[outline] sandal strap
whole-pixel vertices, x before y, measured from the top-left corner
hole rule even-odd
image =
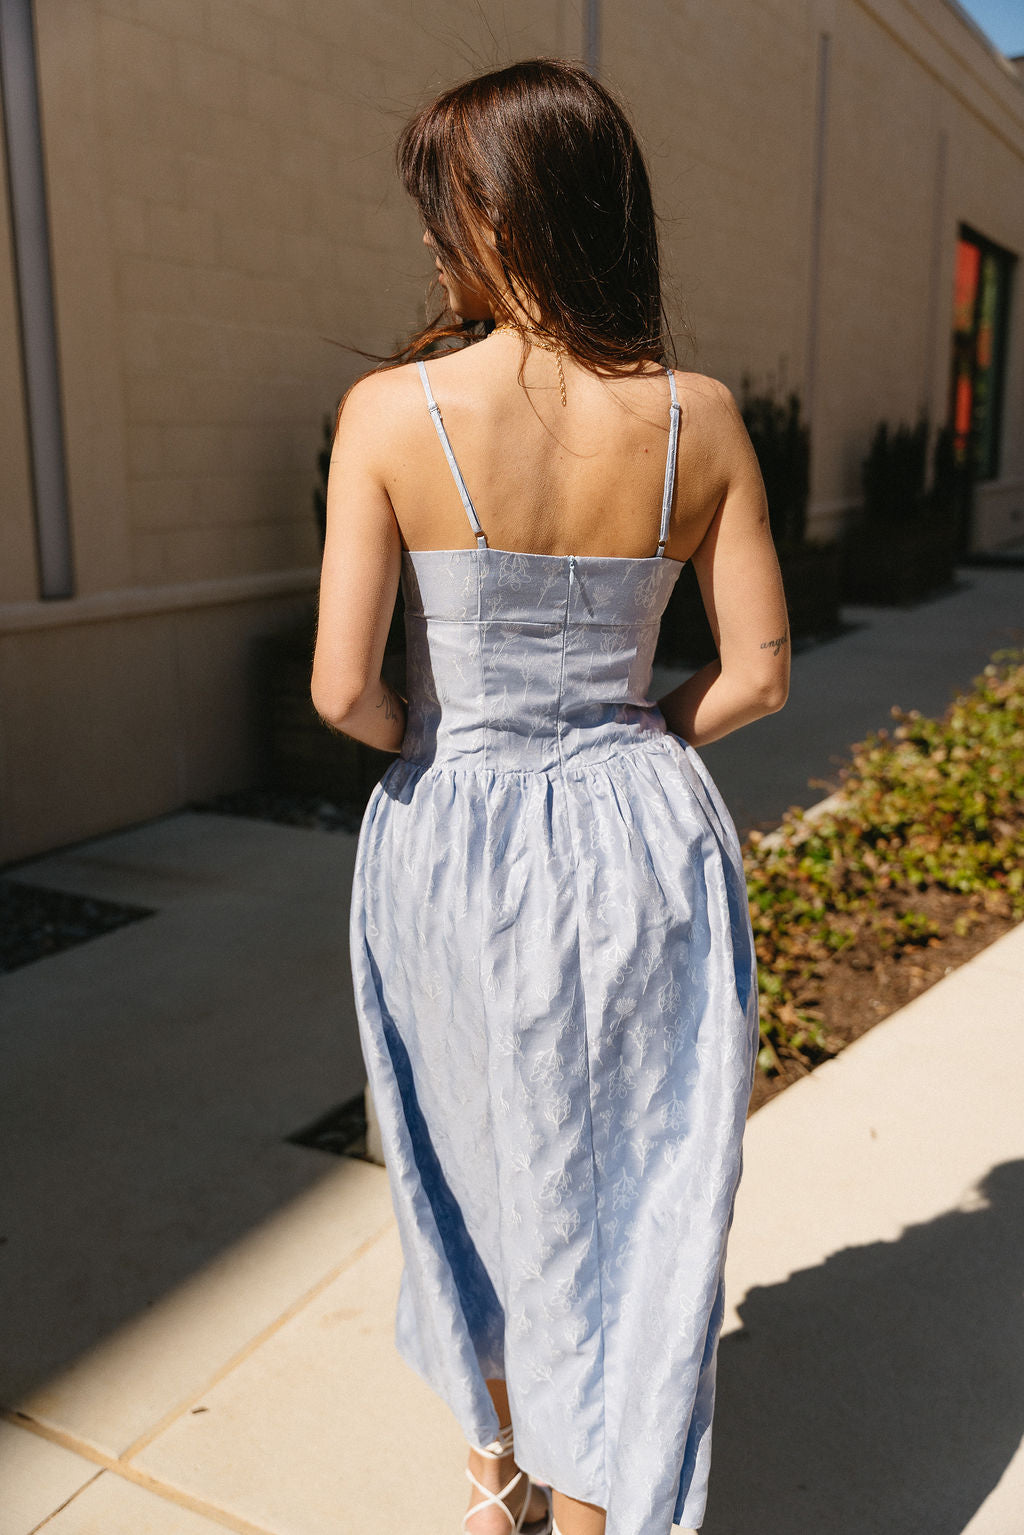
[[[498,1436],[483,1448],[475,1448],[475,1453],[490,1459],[500,1459],[512,1453],[514,1432],[513,1426],[511,1422],[499,1429]]]
[[[517,1535],[520,1530],[525,1509],[529,1500],[530,1481],[527,1476],[527,1488],[519,1518],[515,1517],[504,1501],[505,1496],[514,1488],[525,1474],[521,1469],[517,1471],[507,1484],[496,1494],[483,1486],[468,1467],[464,1470],[466,1476],[483,1496],[482,1500],[474,1504],[463,1517],[463,1529],[465,1533],[467,1521],[481,1509],[487,1506],[492,1505],[500,1508],[509,1520],[513,1535]]]

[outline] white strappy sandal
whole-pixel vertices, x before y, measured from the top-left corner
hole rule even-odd
[[[521,1468],[500,1491],[495,1494],[484,1487],[467,1465],[465,1475],[484,1497],[468,1509],[463,1517],[463,1535],[472,1535],[467,1530],[467,1523],[483,1506],[492,1505],[500,1507],[511,1525],[510,1535],[552,1535],[553,1522],[550,1491],[534,1481]],[[498,1460],[513,1453],[513,1427],[511,1423],[499,1430],[498,1437],[484,1448],[475,1452],[489,1459]],[[524,1523],[531,1490],[537,1485],[547,1498],[547,1512],[539,1519]],[[518,1519],[513,1516],[504,1499],[525,1475],[526,1489]]]

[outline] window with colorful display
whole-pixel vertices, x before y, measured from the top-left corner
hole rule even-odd
[[[962,225],[956,251],[953,346],[950,412],[957,462],[961,465],[972,464],[975,479],[996,478],[999,466],[1003,374],[1011,276],[1016,257]]]

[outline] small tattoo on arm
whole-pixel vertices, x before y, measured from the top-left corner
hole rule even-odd
[[[772,641],[761,642],[760,648],[765,649],[772,649],[775,656],[777,656],[783,645],[786,643],[787,637],[785,633]]]

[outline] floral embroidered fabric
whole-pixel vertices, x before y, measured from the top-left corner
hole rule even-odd
[[[697,1528],[705,1510],[726,1245],[742,1163],[742,1139],[758,1044],[756,967],[740,850],[733,822],[697,751],[671,731],[648,692],[658,625],[681,566],[674,559],[527,555],[483,547],[403,553],[409,719],[401,752],[372,792],[358,837],[350,920],[350,948],[361,1042],[380,1127],[404,1260],[394,1339],[402,1356],[448,1404],[470,1444],[486,1446],[500,1426],[484,1380],[507,1380],[518,1465],[565,1493],[607,1509],[607,1535],[668,1535],[673,1523]]]

